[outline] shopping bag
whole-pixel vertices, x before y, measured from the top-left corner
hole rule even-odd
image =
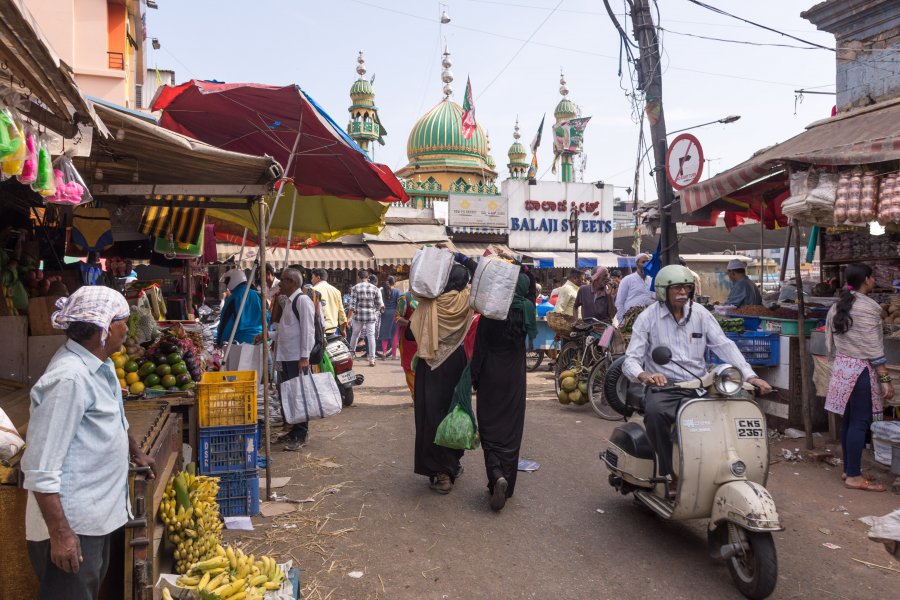
[[[258,382],[262,381],[263,368],[262,361],[262,344],[234,344],[229,351],[225,370],[230,371],[255,371],[258,375]]]
[[[328,417],[341,412],[342,404],[340,393],[333,375],[326,373],[319,373],[315,374],[307,372],[284,382],[280,385],[285,421],[290,424],[294,424]]]
[[[480,442],[471,403],[471,386],[472,388],[470,365],[467,365],[461,375],[460,380],[454,390],[453,398],[447,416],[442,420],[437,429],[434,441],[436,445],[454,449],[467,450],[473,450],[479,447]]]
[[[454,262],[454,256],[448,250],[431,246],[425,246],[417,251],[412,260],[409,273],[410,288],[415,296],[426,298],[436,298],[442,293],[449,279],[450,272]]]
[[[497,320],[503,320],[507,318],[510,306],[512,302],[520,271],[520,266],[498,257],[483,257],[478,263],[472,282],[469,305],[484,317]]]

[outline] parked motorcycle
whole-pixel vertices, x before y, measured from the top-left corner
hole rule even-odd
[[[354,398],[354,387],[364,384],[364,375],[355,373],[353,369],[353,354],[350,350],[347,340],[338,332],[332,330],[326,332],[326,339],[325,350],[332,364],[335,376],[342,399],[343,407],[352,405]]]
[[[766,420],[752,393],[755,388],[744,381],[739,369],[727,364],[713,366],[703,377],[656,389],[684,389],[696,391],[697,397],[684,401],[679,408],[674,428],[673,464],[677,478],[677,491],[672,498],[668,490],[669,477],[658,474],[657,459],[643,425],[637,422],[628,422],[616,428],[599,458],[610,470],[609,483],[623,494],[634,493],[634,498],[667,520],[709,519],[708,536],[711,557],[727,561],[730,574],[740,592],[749,599],[762,599],[772,594],[777,582],[777,558],[772,532],[783,530],[773,499],[765,487],[769,466]],[[629,382],[622,373],[623,356],[610,366],[605,383],[607,402],[627,419],[635,412],[643,413],[643,386]],[[671,351],[663,346],[652,350],[653,361],[661,366],[673,361]]]

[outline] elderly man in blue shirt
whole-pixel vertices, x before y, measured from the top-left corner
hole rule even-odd
[[[119,292],[101,286],[84,286],[67,298],[60,299],[52,317],[55,328],[65,329],[68,340],[57,352],[31,392],[31,414],[27,436],[27,446],[21,464],[24,475],[24,487],[29,490],[26,512],[26,535],[29,557],[40,581],[39,599],[44,600],[96,598],[108,567],[111,534],[125,525],[130,516],[127,479],[130,455],[137,465],[155,468],[154,461],[142,452],[129,433],[118,379],[110,356],[120,348],[127,334],[128,304]]]

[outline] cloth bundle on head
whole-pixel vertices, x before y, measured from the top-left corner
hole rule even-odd
[[[410,327],[417,343],[418,356],[422,359],[433,369],[438,368],[464,341],[472,322],[474,311],[469,307],[468,271],[460,265],[454,265],[451,271],[450,278],[441,295],[434,299],[418,298],[418,306],[411,318]]]
[[[102,286],[83,286],[69,296],[58,299],[56,305],[57,310],[52,314],[51,319],[53,326],[58,329],[66,329],[73,323],[81,322],[95,325],[101,329],[101,343],[105,344],[111,322],[115,320],[127,319],[130,314],[130,307],[122,294],[110,288]]]

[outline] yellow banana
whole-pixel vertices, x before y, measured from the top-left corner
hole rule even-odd
[[[272,581],[271,581],[264,583],[264,588],[267,590],[277,590],[281,588],[281,583]]]

